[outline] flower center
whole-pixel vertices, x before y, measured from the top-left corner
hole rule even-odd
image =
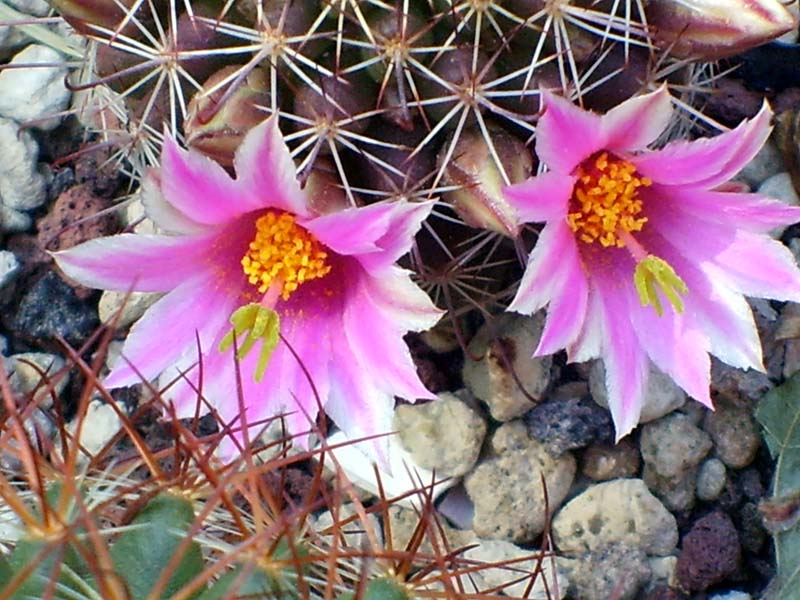
[[[296,224],[294,216],[288,213],[278,213],[269,210],[256,221],[256,234],[241,262],[244,271],[250,283],[257,286],[259,293],[266,293],[274,284],[284,301],[304,282],[322,277],[328,274],[332,268],[326,262],[327,254],[318,240],[306,230]]]
[[[648,217],[638,217],[642,210],[642,202],[638,196],[638,188],[652,184],[650,179],[637,175],[634,165],[627,161],[611,156],[606,152],[601,152],[591,164],[591,159],[577,169],[578,180],[574,189],[570,207],[575,211],[569,213],[567,218],[569,226],[582,242],[589,243],[597,241],[604,247],[623,247],[625,243],[620,231],[629,232],[640,231]]]

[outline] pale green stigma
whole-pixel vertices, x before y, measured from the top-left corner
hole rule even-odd
[[[247,332],[247,336],[237,349],[236,358],[240,360],[244,358],[254,346],[257,340],[262,340],[259,358],[254,375],[254,380],[259,383],[263,377],[270,358],[279,340],[279,331],[280,321],[279,316],[275,311],[257,303],[250,303],[235,310],[229,319],[233,327],[219,343],[219,352],[225,352],[242,333]]]
[[[666,298],[677,313],[683,313],[684,307],[681,297],[689,291],[684,282],[667,262],[656,256],[648,255],[638,262],[634,274],[634,282],[642,306],[652,305],[659,317],[663,315],[663,309],[659,295],[659,290]]]

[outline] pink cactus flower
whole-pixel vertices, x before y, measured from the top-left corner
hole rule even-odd
[[[548,305],[546,324],[535,355],[549,354],[566,347],[570,362],[600,357],[604,361],[609,403],[618,439],[631,431],[639,421],[648,372],[648,359],[695,399],[710,407],[710,353],[732,366],[763,370],[761,348],[752,313],[744,296],[800,301],[800,272],[789,249],[765,235],[771,228],[800,220],[800,210],[755,194],[726,191],[723,185],[752,159],[769,136],[771,111],[766,104],[754,118],[719,136],[691,141],[675,141],[658,150],[646,149],[664,130],[671,116],[671,99],[665,88],[627,101],[601,116],[581,109],[561,97],[543,92],[544,111],[536,130],[536,152],[549,171],[503,190],[522,222],[545,222],[510,310],[528,314]]]
[[[431,203],[386,202],[321,214],[297,181],[295,166],[277,126],[277,118],[271,118],[249,132],[235,155],[235,180],[216,163],[194,151],[183,150],[169,137],[164,143],[160,171],[145,179],[145,209],[164,235],[123,234],[96,239],[54,255],[64,273],[84,285],[104,290],[166,292],[131,329],[119,360],[103,383],[111,389],[166,375],[175,381],[163,395],[174,403],[178,417],[194,415],[199,390],[225,421],[242,430],[236,373],[238,361],[247,424],[286,413],[290,433],[307,432],[318,412],[317,395],[326,411],[351,439],[390,432],[394,395],[411,400],[434,397],[420,381],[402,335],[433,326],[441,313],[395,261],[409,250],[413,237],[432,208]],[[278,315],[281,342],[274,332],[270,360],[255,350],[234,359],[230,321],[243,329],[257,329],[247,306],[264,315]],[[235,448],[230,441],[221,454],[232,457]]]

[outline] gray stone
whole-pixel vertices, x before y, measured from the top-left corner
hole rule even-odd
[[[68,71],[64,59],[58,52],[47,46],[36,44],[32,44],[13,57],[10,64],[34,65],[41,64],[46,66],[26,66],[22,68],[9,68],[0,72],[0,115],[10,118],[22,123],[32,121],[40,129],[49,130],[55,128],[60,123],[61,117],[56,115],[67,108],[71,93],[65,86],[65,77]]]
[[[536,404],[550,383],[551,357],[532,358],[542,332],[543,318],[541,313],[528,318],[506,312],[486,323],[473,338],[468,347],[470,355],[482,358],[476,361],[466,358],[462,373],[465,386],[478,398],[488,405],[491,415],[496,420],[504,422],[520,416]]]
[[[333,528],[334,516],[329,509],[321,513],[313,522],[312,527],[319,535],[328,538],[328,543],[332,544],[331,538],[335,535],[339,536],[338,544],[340,548],[346,548],[360,550],[376,546],[376,550],[382,547],[384,543],[379,518],[373,513],[363,514],[365,521],[361,517],[352,502],[338,506],[336,517],[337,526]]]
[[[69,375],[67,371],[56,378],[56,374],[64,368],[65,362],[63,358],[57,355],[39,352],[28,352],[11,355],[6,361],[6,366],[9,373],[9,382],[13,390],[20,395],[26,396],[35,392],[34,399],[42,408],[48,408],[52,405],[53,393],[59,396],[68,383]]]
[[[44,0],[3,0],[8,4],[20,12],[34,16],[42,17],[47,15],[50,10],[50,5]]]
[[[397,406],[394,415],[394,428],[398,433],[403,446],[419,466],[434,471],[438,477],[459,477],[468,472],[474,465],[478,458],[486,429],[486,425],[481,417],[456,396],[449,393],[442,393],[436,401],[412,405],[406,404]]]
[[[767,374],[753,369],[743,370],[727,365],[712,356],[711,367],[711,374],[712,384],[718,395],[732,399],[740,398],[758,402],[774,385]]]
[[[746,182],[753,189],[757,189],[760,185],[771,177],[786,170],[785,165],[781,152],[773,141],[767,141],[761,148],[754,158],[737,174],[736,179]]]
[[[661,584],[672,585],[675,580],[675,570],[677,563],[677,556],[655,556],[648,559],[649,564],[651,571],[651,584]]]
[[[10,120],[0,117],[0,146],[3,150],[3,159],[0,163],[0,203],[13,210],[26,211],[40,207],[46,201],[46,185],[43,177],[37,170],[38,146],[29,132],[19,129],[18,125]],[[3,214],[4,228],[8,230],[8,221],[13,224],[13,214]],[[0,79],[8,71],[0,72]]]
[[[581,458],[581,472],[588,477],[596,481],[607,481],[612,479],[632,477],[637,475],[641,466],[641,459],[638,448],[629,438],[625,438],[616,444],[605,444],[597,443],[590,446],[585,450]]]
[[[32,227],[33,223],[31,216],[23,212],[8,207],[0,203],[0,230],[9,233],[17,233],[27,231]],[[2,197],[0,194],[0,201]]]
[[[708,600],[752,600],[752,596],[746,592],[735,590],[730,591],[716,594],[708,596]]]
[[[723,402],[718,402],[715,411],[707,413],[704,422],[704,428],[713,440],[717,456],[728,466],[735,469],[740,469],[749,465],[754,459],[761,442],[759,431],[748,408],[734,406]]]
[[[756,193],[779,200],[787,205],[796,206],[800,205],[800,199],[794,187],[791,176],[788,172],[781,172],[771,176],[760,184]],[[780,238],[786,228],[785,226],[771,230],[770,235],[775,238]]]
[[[5,250],[0,250],[0,289],[1,289],[12,281],[16,276],[20,268],[19,262],[13,252]]]
[[[467,550],[461,555],[466,560],[489,564],[502,564],[504,566],[488,567],[478,564],[479,568],[470,574],[477,588],[482,590],[495,589],[511,597],[547,600],[555,599],[560,600],[566,595],[569,584],[569,580],[553,556],[543,556],[539,553],[530,551],[504,540],[481,540],[478,545]],[[503,564],[509,561],[515,561],[510,564]]]
[[[649,555],[669,555],[675,550],[678,540],[678,531],[675,518],[649,490],[641,479],[618,479],[593,485],[567,503],[556,514],[552,524],[552,531],[557,549],[566,555],[581,555],[615,542],[641,549]]]
[[[632,600],[643,585],[650,581],[652,573],[647,556],[640,548],[617,543],[610,543],[587,553],[571,563],[573,568],[568,575],[574,591],[573,597],[583,600],[607,600],[612,597],[621,600]]]
[[[678,413],[674,413],[643,427],[640,442],[640,448],[644,462],[649,465],[662,477],[675,478],[680,477],[701,462],[712,448],[712,442],[709,435],[694,425],[688,416]]]
[[[23,426],[27,437],[34,448],[41,447],[47,447],[55,431],[55,425],[52,418],[43,410],[38,407],[32,410],[24,421]],[[19,458],[19,454],[15,450],[18,446],[18,440],[9,437],[5,442],[5,446],[0,453],[0,469],[19,472],[22,468],[22,464]]]
[[[683,406],[687,397],[683,390],[667,375],[663,373],[651,364],[639,423],[646,423],[662,417]],[[600,405],[608,409],[608,399],[605,381],[605,370],[601,361],[597,360],[593,362],[590,372],[589,379],[590,389],[593,399]]]
[[[135,292],[103,291],[98,304],[98,315],[101,322],[109,324],[116,321],[116,327],[123,328],[129,326],[139,319],[149,307],[153,305],[162,295],[158,293]]]
[[[716,458],[712,458],[703,462],[700,467],[697,478],[696,489],[697,497],[701,500],[708,502],[716,500],[722,492],[725,487],[727,478],[725,464],[720,460]]]
[[[519,421],[503,424],[496,432],[491,439],[492,453],[484,459],[465,477],[464,486],[475,507],[473,526],[476,534],[483,538],[502,539],[514,542],[530,541],[544,530],[548,510],[552,513],[564,500],[575,475],[576,463],[571,453],[565,453],[557,459],[553,458],[540,443],[528,436],[524,424]],[[546,483],[548,501],[546,506],[542,482],[543,477]]]
[[[474,532],[456,529],[450,526],[441,519],[434,520],[433,516],[428,516],[426,523],[422,542],[417,552],[422,555],[432,556],[441,555],[445,548],[454,549],[474,544],[478,541]],[[392,549],[403,551],[408,548],[414,536],[419,534],[418,529],[421,517],[417,510],[396,505],[392,505],[388,509],[389,522],[391,530]],[[434,547],[432,540],[436,542]]]
[[[673,511],[684,511],[693,507],[696,499],[696,484],[699,467],[692,467],[675,476],[661,476],[652,465],[645,463],[642,473],[642,478],[648,487],[664,504],[667,508]]]
[[[116,410],[106,402],[98,398],[93,398],[89,404],[83,425],[80,430],[80,445],[87,453],[79,452],[79,459],[87,461],[101,451],[106,444],[116,435],[122,426],[122,422]],[[77,421],[73,421],[68,424],[68,429],[72,435],[76,433],[78,425]]]

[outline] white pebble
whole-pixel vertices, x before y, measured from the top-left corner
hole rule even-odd
[[[0,201],[6,208],[18,211],[27,211],[40,207],[46,201],[46,185],[43,177],[37,170],[38,146],[28,131],[20,131],[19,126],[11,120],[0,118],[0,148],[2,148],[2,161],[0,161]],[[6,230],[16,230],[9,227],[10,218],[13,214],[2,214],[2,227]],[[0,89],[0,99],[3,93]]]
[[[16,276],[19,271],[20,266],[16,257],[12,252],[4,250],[0,250],[0,289],[12,281]]]
[[[22,122],[35,121],[35,126],[41,129],[48,130],[55,128],[62,118],[53,116],[67,108],[71,93],[65,86],[65,78],[67,71],[63,57],[58,52],[47,46],[32,44],[14,56],[8,68],[0,72],[0,115]],[[25,65],[43,64],[48,66],[25,66],[21,68],[14,68],[14,64]]]
[[[758,188],[757,193],[761,195],[773,198],[791,206],[800,206],[800,199],[794,187],[791,176],[788,172],[780,172],[766,179]],[[786,227],[779,227],[772,230],[769,234],[775,238],[779,238],[783,233]]]

